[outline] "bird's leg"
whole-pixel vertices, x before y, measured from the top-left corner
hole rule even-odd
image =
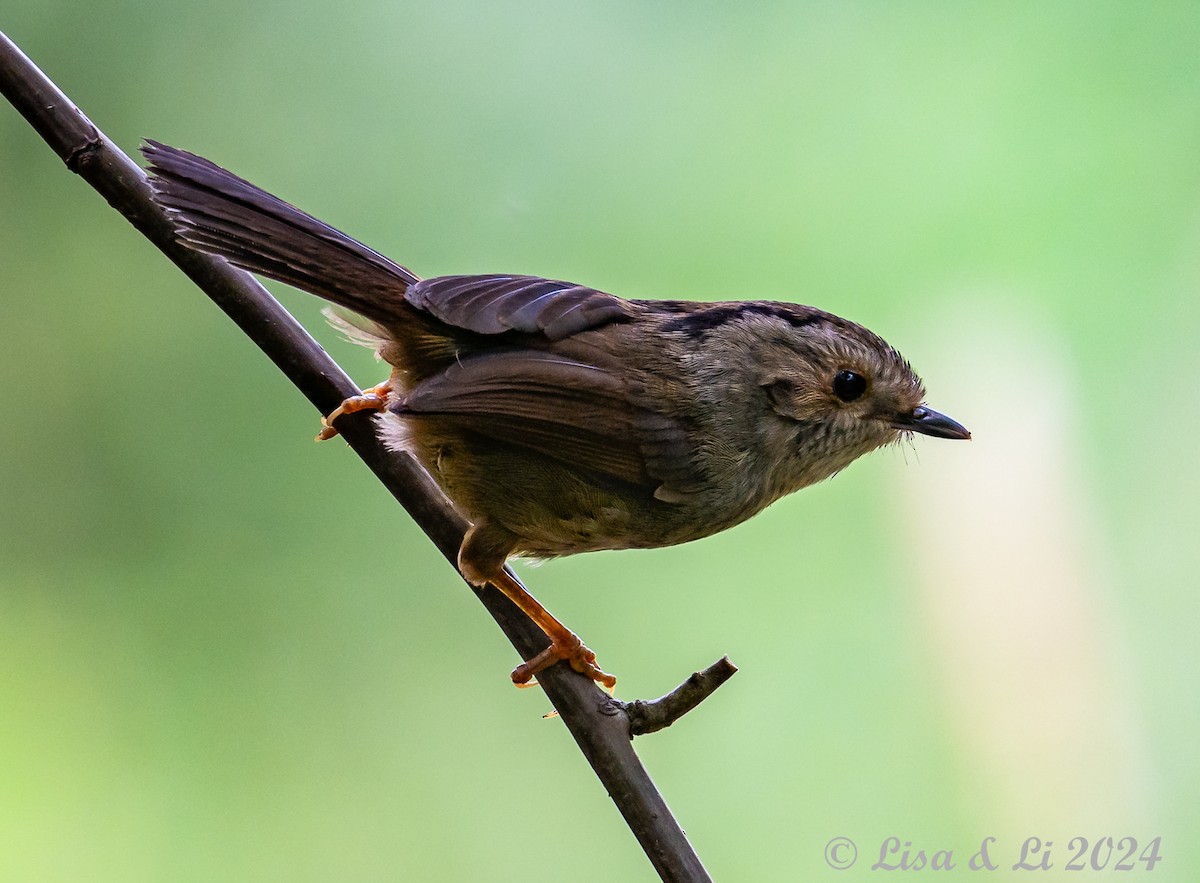
[[[512,673],[512,680],[518,686],[530,685],[534,675],[560,660],[567,660],[573,669],[595,680],[611,692],[616,682],[615,677],[600,670],[595,664],[595,654],[582,643],[581,639],[546,610],[505,568],[505,562],[517,546],[518,538],[504,527],[485,518],[477,518],[464,537],[458,555],[458,567],[464,578],[473,585],[481,586],[489,582],[521,609],[551,639],[551,645],[531,659],[516,668]]]
[[[338,435],[338,431],[333,424],[336,419],[345,414],[353,413],[364,410],[382,411],[386,409],[389,395],[392,389],[390,380],[379,384],[365,391],[361,394],[347,398],[332,412],[327,416],[322,418],[322,428],[315,440],[320,441],[328,440]]]
[[[514,669],[511,675],[514,684],[520,687],[529,685],[535,674],[561,660],[565,659],[573,669],[598,682],[611,693],[616,683],[616,677],[597,668],[595,653],[585,646],[581,639],[548,611],[514,578],[506,570],[502,569],[497,573],[489,577],[488,581],[502,592],[536,623],[551,640],[551,644],[531,659]]]

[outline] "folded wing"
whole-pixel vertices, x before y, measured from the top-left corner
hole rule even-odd
[[[641,402],[627,379],[605,368],[583,364],[549,352],[515,349],[480,353],[456,363],[420,383],[403,401],[402,413],[451,420],[461,428],[553,458],[602,481],[608,479],[641,486],[661,498],[679,498],[698,478],[686,470],[690,460],[686,427],[678,419],[652,411]],[[676,488],[671,494],[655,493],[669,484]]]
[[[544,336],[551,341],[558,341],[584,330],[629,318],[633,312],[629,303],[612,295],[572,283],[527,276],[474,275],[439,277],[422,281],[409,288],[405,295],[409,303],[447,325],[484,335],[493,335],[511,331]]]

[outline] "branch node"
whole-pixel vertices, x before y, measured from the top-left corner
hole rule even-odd
[[[603,715],[611,717],[622,713],[627,710],[627,704],[610,696],[605,695],[597,708],[598,712]]]
[[[98,132],[94,134],[87,140],[70,150],[64,160],[67,167],[73,173],[79,174],[81,168],[95,158],[102,148],[102,139]]]

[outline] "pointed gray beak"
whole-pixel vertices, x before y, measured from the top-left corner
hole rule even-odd
[[[910,431],[941,438],[967,440],[971,439],[971,433],[958,422],[943,414],[922,405],[915,408],[911,413],[892,422],[893,427],[903,431]]]

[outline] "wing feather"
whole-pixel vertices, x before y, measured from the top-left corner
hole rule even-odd
[[[507,350],[477,354],[418,384],[402,402],[402,413],[451,420],[461,427],[504,443],[524,447],[565,463],[579,470],[646,487],[652,494],[669,478],[659,466],[689,460],[686,428],[675,418],[653,411],[637,401],[628,383],[614,372],[549,353],[527,350]]]
[[[558,341],[584,330],[629,318],[633,313],[633,307],[621,298],[573,283],[528,276],[477,275],[473,276],[447,276],[424,280],[408,288],[404,296],[411,305],[454,327],[481,334],[499,334],[510,331],[542,335],[552,341]]]

